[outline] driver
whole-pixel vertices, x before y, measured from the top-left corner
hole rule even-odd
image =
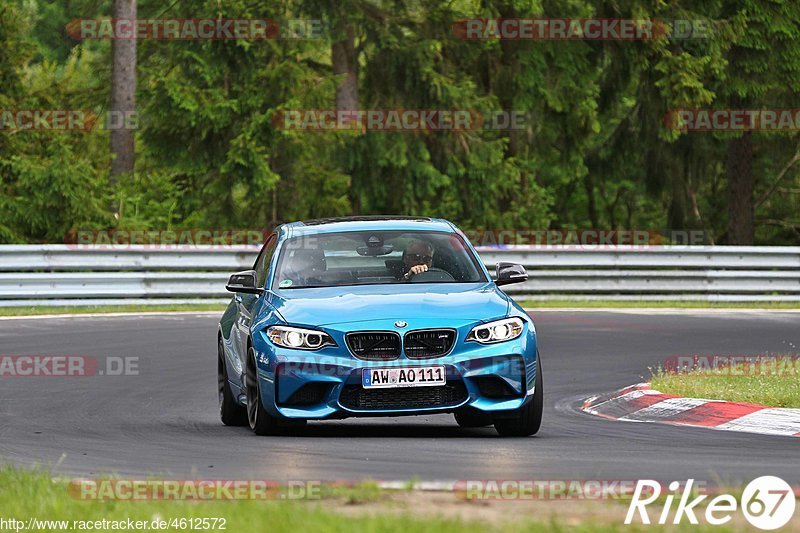
[[[403,254],[404,273],[401,278],[402,281],[409,281],[413,276],[429,270],[433,264],[434,248],[430,243],[422,240],[412,240],[407,246]]]
[[[326,260],[323,249],[303,249],[301,250],[296,250],[286,266],[282,277],[284,281],[291,280],[286,286],[296,285],[301,286],[318,285],[322,283],[321,277],[326,270]]]

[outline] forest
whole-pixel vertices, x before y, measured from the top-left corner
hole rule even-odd
[[[0,5],[0,243],[62,243],[81,231],[215,229],[263,230],[293,220],[348,215],[393,214],[444,217],[469,230],[673,230],[701,232],[707,244],[800,246],[800,3],[795,0],[475,0],[57,0],[1,0]],[[136,39],[110,38],[99,22],[125,18],[126,9],[143,21],[234,20],[268,22],[246,25],[238,38],[166,37],[154,34],[151,22]],[[651,36],[590,38],[565,32],[522,36],[522,24],[506,27],[513,35],[500,33],[485,21],[606,20],[657,21]],[[93,118],[78,128],[20,127],[20,110],[46,112],[78,110]],[[695,110],[751,113],[761,127],[707,127]],[[391,111],[416,110],[418,122],[386,128]],[[340,121],[328,129],[319,123],[320,116]],[[458,111],[474,123],[457,128]],[[759,121],[763,113],[772,113],[772,123]]]

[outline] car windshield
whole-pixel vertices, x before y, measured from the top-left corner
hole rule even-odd
[[[458,234],[441,232],[409,231],[360,231],[355,232],[325,233],[288,239],[282,246],[273,285],[277,289],[287,289],[377,284],[412,283],[472,283],[488,281],[473,253]]]

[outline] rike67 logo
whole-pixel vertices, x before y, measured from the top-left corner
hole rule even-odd
[[[690,501],[694,480],[689,478],[680,493],[681,485],[676,480],[668,485],[668,492],[663,500],[663,507],[655,523],[662,525],[669,523],[674,501],[678,500],[671,523],[677,525],[682,523],[684,519],[695,525],[699,524],[698,513],[702,516],[709,525],[723,525],[731,521],[734,514],[740,509],[747,521],[753,526],[762,530],[775,530],[787,524],[794,514],[796,503],[794,491],[790,485],[782,479],[774,476],[762,476],[750,482],[743,491],[740,502],[731,494],[721,494],[706,502],[703,514],[698,508],[709,496],[700,495]],[[652,480],[638,480],[624,523],[632,524],[637,514],[642,524],[651,524],[651,518],[648,512],[648,505],[653,504],[659,505],[662,494],[662,484]]]

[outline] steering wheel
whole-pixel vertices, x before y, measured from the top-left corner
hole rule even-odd
[[[455,279],[448,271],[438,268],[431,267],[426,271],[412,276],[410,280],[411,283],[421,283],[440,282],[455,281]]]

